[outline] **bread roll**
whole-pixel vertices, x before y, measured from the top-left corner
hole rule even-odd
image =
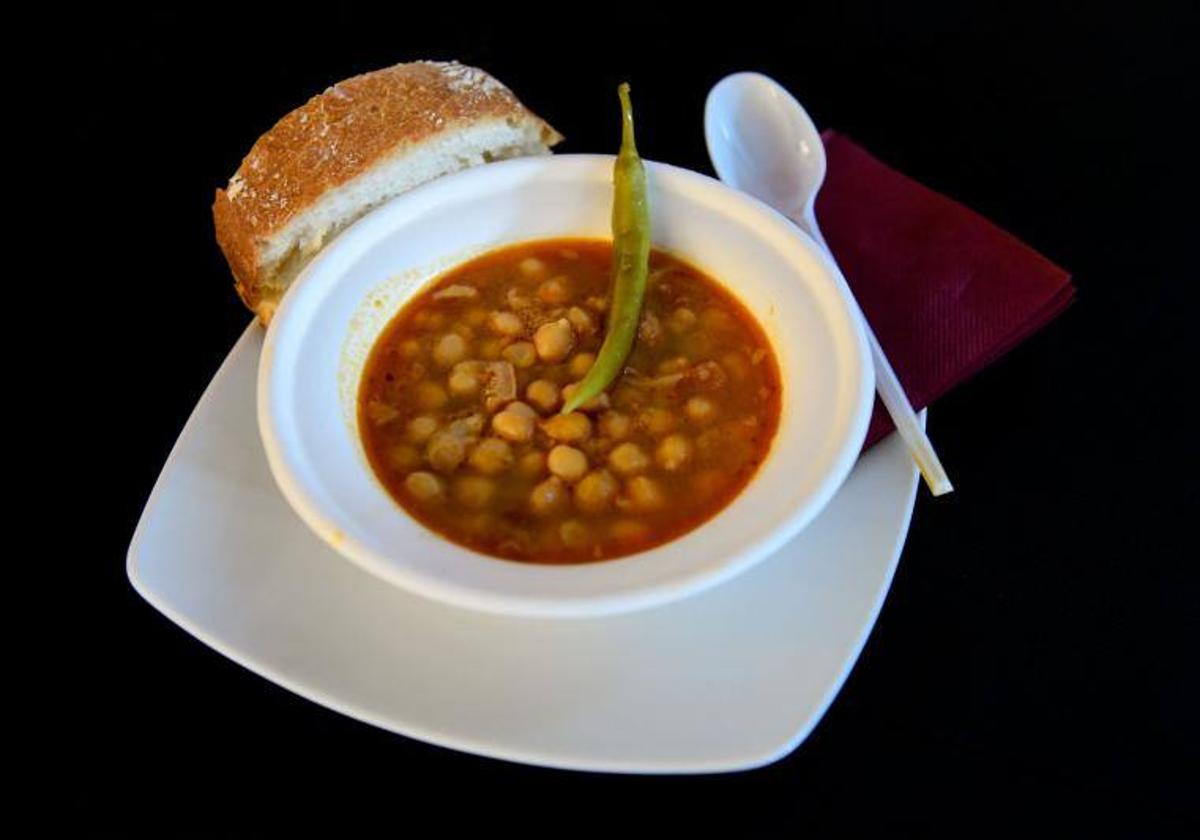
[[[217,189],[213,210],[217,239],[233,273],[241,299],[266,325],[289,284],[320,249],[366,212],[397,195],[440,176],[486,162],[527,155],[547,154],[562,136],[518,101],[511,91],[484,71],[452,62],[419,61],[377,70],[336,84],[281,119],[257,141],[225,189]]]

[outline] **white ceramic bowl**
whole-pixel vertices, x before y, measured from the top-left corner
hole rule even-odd
[[[707,177],[661,164],[648,164],[654,245],[680,256],[725,284],[758,319],[775,349],[783,380],[782,417],[768,457],[742,493],[711,520],[672,542],[626,558],[574,566],[542,566],[501,560],[452,544],[415,521],[392,500],[370,469],[357,432],[356,395],[363,364],[377,336],[402,304],[447,269],[491,249],[514,242],[560,236],[608,237],[610,228],[612,157],[574,155],[521,159],[479,167],[434,181],[375,210],[341,235],[312,262],[282,300],[268,331],[258,374],[258,421],[269,463],[283,493],[300,517],[333,548],[382,578],[426,596],[470,608],[522,615],[581,616],[617,612],[666,602],[725,580],[771,553],[810,522],[835,493],[853,465],[864,439],[872,403],[873,377],[866,340],[837,267],[793,225],[766,206]]]

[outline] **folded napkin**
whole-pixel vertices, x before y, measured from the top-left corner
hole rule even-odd
[[[968,208],[929,189],[883,164],[849,139],[834,132],[824,132],[829,174],[816,204],[822,232],[911,401],[918,410],[991,363],[1050,321],[1069,304],[1075,292],[1068,273]],[[894,428],[878,398],[865,445],[871,446]]]

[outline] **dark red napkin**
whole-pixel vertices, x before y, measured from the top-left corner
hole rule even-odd
[[[1068,273],[967,207],[929,189],[880,162],[848,138],[833,132],[824,132],[829,174],[816,204],[823,234],[912,402],[918,410],[991,363],[1050,321],[1069,304],[1075,292]],[[865,446],[872,445],[893,430],[893,424],[877,398]]]

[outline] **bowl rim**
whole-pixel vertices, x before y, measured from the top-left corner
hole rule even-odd
[[[275,346],[297,327],[296,316],[314,310],[312,278],[321,277],[324,266],[377,240],[396,225],[388,223],[401,206],[430,201],[442,193],[459,193],[473,181],[526,177],[556,170],[584,172],[600,163],[611,168],[614,155],[565,154],[505,160],[447,175],[410,190],[374,209],[343,231],[302,270],[282,298],[267,329],[259,365],[256,393],[259,432],[271,471],[285,499],[302,520],[340,555],[388,582],[429,598],[466,608],[525,617],[564,618],[591,617],[630,611],[670,602],[721,583],[766,558],[807,526],[831,499],[853,468],[865,439],[873,404],[874,373],[861,317],[845,279],[831,257],[795,224],[766,204],[701,173],[664,163],[645,161],[648,171],[691,188],[712,192],[754,214],[765,228],[747,227],[755,237],[766,238],[768,232],[792,238],[819,265],[842,310],[843,327],[848,327],[853,349],[849,366],[855,385],[852,411],[841,445],[821,480],[791,516],[720,562],[706,564],[632,590],[574,596],[498,593],[405,567],[344,532],[308,490],[290,461],[283,435],[277,434],[273,403],[280,374]],[[643,560],[688,534],[641,552],[596,563],[553,565],[519,563],[477,552],[431,531],[443,543],[492,562],[515,565],[548,577]],[[489,245],[489,251],[545,237],[517,237]],[[442,268],[425,280],[415,293],[471,256]],[[430,530],[390,498],[395,507],[423,528]],[[761,465],[746,488],[764,473]],[[775,439],[785,431],[781,420]],[[511,188],[521,190],[526,180]]]

